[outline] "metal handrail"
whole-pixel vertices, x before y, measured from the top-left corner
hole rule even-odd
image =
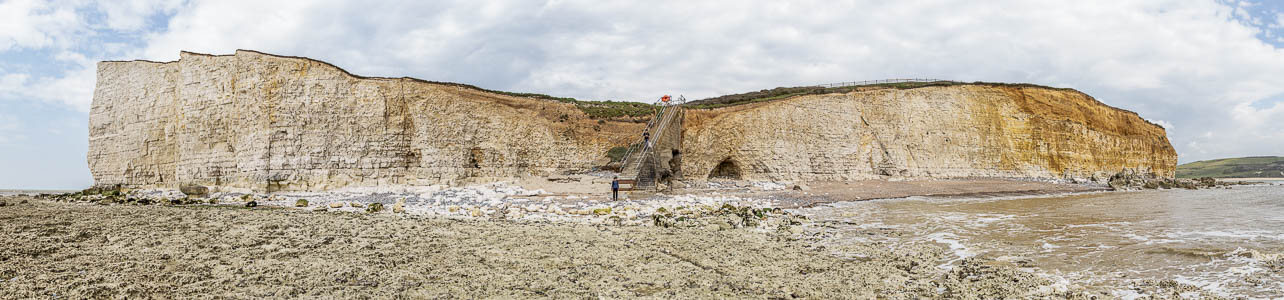
[[[680,110],[680,104],[676,104],[672,106],[669,106],[675,109],[665,109],[659,123],[656,125],[658,134],[662,135],[665,130],[675,117],[674,117]],[[635,170],[640,170],[640,166],[646,155],[652,148],[645,141],[641,147],[641,154],[638,159],[637,158],[633,164]],[[623,165],[621,171],[622,172],[628,170],[627,165]]]
[[[632,143],[626,151],[624,158],[620,163],[621,171],[623,171],[624,167],[628,165],[628,161],[631,159],[633,154],[640,148],[644,148],[645,146],[644,138],[640,137],[635,140],[639,142],[635,143]],[[645,128],[649,131],[652,127],[656,125],[662,117],[666,111],[666,107],[661,107],[656,119],[649,120]]]

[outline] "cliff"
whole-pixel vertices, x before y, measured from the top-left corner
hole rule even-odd
[[[926,177],[933,178],[978,177],[1086,179],[1100,182],[1125,169],[1154,173],[1165,178],[1173,176],[1177,156],[1162,127],[1147,122],[1136,114],[1105,105],[1078,91],[1022,85],[959,84],[905,89],[890,88],[803,96],[713,109],[695,109],[687,112],[682,149],[682,178],[703,178],[717,175],[755,179],[796,180],[842,180],[887,177]]]
[[[592,119],[574,104],[494,93],[460,85],[428,82],[410,78],[371,78],[355,76],[324,62],[301,58],[276,56],[250,51],[238,51],[233,55],[215,56],[184,52],[178,62],[103,62],[98,65],[98,79],[90,115],[88,163],[96,185],[167,187],[192,184],[247,188],[259,191],[286,190],[323,190],[347,186],[454,184],[528,175],[549,175],[567,171],[584,171],[606,163],[604,153],[612,146],[628,143],[645,124],[636,122]]]
[[[349,186],[456,184],[587,171],[607,163],[607,150],[635,142],[644,127],[649,107],[629,104],[629,113],[616,110],[617,103],[564,101],[556,98],[488,91],[465,85],[400,78],[360,77],[324,62],[241,50],[231,55],[217,56],[183,52],[179,61],[162,63],[145,61],[101,62],[90,117],[88,162],[97,186],[172,187],[191,184],[260,190],[325,190]],[[701,180],[713,176],[777,180],[835,180],[892,177],[1000,177],[1104,179],[1125,169],[1172,177],[1177,157],[1160,127],[1074,91],[1025,86],[955,85],[897,89],[864,89],[848,92],[808,95],[709,109],[688,109],[674,134],[659,133],[666,150],[656,163],[676,179]]]

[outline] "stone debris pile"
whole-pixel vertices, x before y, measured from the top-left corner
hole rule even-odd
[[[115,188],[92,189],[70,194],[44,195],[46,199],[103,204],[129,204],[261,206],[336,212],[390,214],[411,217],[435,217],[463,220],[502,220],[522,222],[547,222],[670,227],[699,227],[717,230],[748,228],[770,231],[799,231],[790,227],[802,224],[806,219],[783,209],[775,198],[750,198],[712,193],[705,195],[682,194],[678,195],[654,194],[634,199],[611,201],[592,195],[566,195],[552,194],[540,189],[529,190],[513,184],[499,182],[458,187],[433,186],[377,189],[367,188],[326,192],[297,192],[268,194],[236,192],[202,191],[203,197],[185,194],[181,191],[160,189],[134,190]],[[771,182],[753,182],[741,184],[763,190],[784,190],[787,185]]]

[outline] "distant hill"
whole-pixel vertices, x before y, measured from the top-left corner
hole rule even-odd
[[[1231,158],[1193,162],[1177,166],[1177,178],[1184,178],[1213,177],[1218,178],[1251,178],[1255,177],[1284,178],[1284,157],[1272,156],[1260,156],[1256,157]]]

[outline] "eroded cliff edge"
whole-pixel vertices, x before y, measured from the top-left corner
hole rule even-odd
[[[163,63],[141,61],[100,63],[90,118],[89,166],[97,186],[170,187],[191,184],[259,190],[323,190],[355,186],[454,184],[588,171],[607,163],[606,150],[636,141],[646,121],[594,117],[570,103],[492,92],[457,84],[429,82],[410,78],[373,78],[356,76],[322,61],[239,50],[234,55],[208,55],[184,52],[179,61]],[[880,89],[813,95],[713,109],[694,109],[686,112],[674,153],[662,155],[679,180],[702,180],[715,175],[766,180],[834,180],[900,177],[985,177],[1105,179],[1125,169],[1172,177],[1177,157],[1163,130],[1132,113],[1112,108],[1076,91],[1034,87],[972,84],[908,89]]]

